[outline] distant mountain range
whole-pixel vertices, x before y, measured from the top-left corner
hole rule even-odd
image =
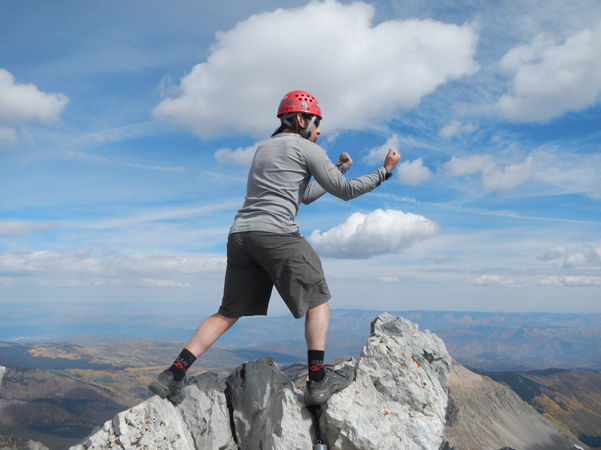
[[[509,386],[525,400],[558,425],[570,430],[593,447],[601,445],[601,374],[595,371],[601,371],[601,314],[495,313],[404,311],[391,314],[400,315],[437,334],[444,340],[451,356],[460,363]],[[12,370],[8,372],[4,391],[0,396],[4,416],[0,415],[0,435],[12,434],[44,441],[51,448],[65,448],[52,443],[52,436],[66,440],[83,437],[89,431],[90,419],[79,415],[92,399],[100,402],[95,419],[110,418],[118,408],[125,409],[149,397],[146,387],[151,378],[173,360],[191,333],[189,329],[171,330],[180,334],[180,338],[126,340],[118,336],[77,336],[65,342],[23,343],[0,343],[0,365],[33,369],[37,371]],[[267,355],[275,355],[275,361],[281,364],[306,360],[306,350],[303,338],[304,321],[283,316],[277,317],[244,318],[219,340],[218,344],[196,362],[191,373],[209,370],[218,373],[221,380],[240,363]],[[326,359],[348,356],[358,356],[369,334],[369,325],[380,311],[332,310]],[[47,389],[43,384],[70,386],[75,379],[97,392],[90,397],[56,399],[56,392]],[[30,428],[28,414],[46,418],[33,421],[38,427]],[[31,393],[32,398],[19,398],[21,389]],[[18,405],[19,416],[6,412]],[[541,370],[552,369],[589,369],[587,370]],[[81,384],[74,392],[87,389]],[[54,429],[62,435],[47,434]],[[28,386],[43,385],[34,391]],[[43,373],[40,369],[53,371]]]
[[[394,315],[402,316],[419,325],[421,330],[428,329],[443,338],[451,356],[463,365],[487,371],[525,371],[552,368],[575,368],[601,370],[601,314],[506,313],[405,311],[389,312]],[[303,339],[304,322],[285,316],[280,317],[252,318],[242,320],[218,341],[218,345],[228,348],[236,348],[245,342],[245,347],[294,355],[304,360],[306,351]],[[382,311],[344,310],[332,310],[328,336],[327,357],[331,359],[342,356],[358,356],[369,331],[369,322]]]

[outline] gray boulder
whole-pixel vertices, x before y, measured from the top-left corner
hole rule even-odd
[[[334,395],[325,405],[320,421],[321,432],[331,450],[389,450],[395,448],[410,450],[438,450],[442,441],[448,397],[447,396],[450,376],[451,360],[442,341],[429,331],[420,332],[417,325],[406,320],[383,313],[372,323],[371,334],[356,366],[356,379],[348,388]]]
[[[225,397],[219,386],[216,373],[205,372],[192,378],[186,388],[186,398],[178,407],[185,424],[193,438],[196,449],[211,450],[233,450],[238,449],[233,439],[230,424],[230,419]]]
[[[81,444],[70,448],[72,450],[107,450],[111,449],[132,450],[152,449],[157,450],[236,450],[229,424],[229,418],[224,394],[220,391],[215,374],[203,373],[191,379],[185,388],[186,398],[182,404],[176,407],[169,400],[163,400],[156,396],[132,408],[117,415],[112,421],[108,421]]]
[[[239,365],[226,380],[226,395],[229,407],[232,412],[234,429],[240,450],[304,450],[311,449],[314,441],[315,433],[312,416],[304,406],[301,392],[296,390],[290,379],[277,368],[272,357],[268,356]]]

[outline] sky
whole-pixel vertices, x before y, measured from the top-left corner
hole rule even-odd
[[[98,315],[99,305],[110,304],[111,314],[164,316],[209,314],[217,310],[222,295],[227,232],[244,200],[247,173],[256,147],[279,125],[275,114],[280,100],[290,90],[303,89],[317,97],[323,113],[319,143],[334,162],[343,151],[353,158],[347,179],[377,170],[390,147],[403,155],[391,179],[370,193],[346,203],[330,195],[301,208],[297,220],[301,232],[322,257],[334,308],[407,310],[601,312],[601,4],[596,0],[512,0],[483,2],[474,0],[278,1],[38,1],[0,1],[0,300],[4,316],[24,319],[32,311],[60,313],[74,322]],[[287,314],[286,308],[275,294],[269,314]]]

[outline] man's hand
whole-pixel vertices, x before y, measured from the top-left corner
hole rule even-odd
[[[384,163],[383,165],[391,172],[395,167],[399,161],[400,161],[401,157],[400,153],[395,150],[391,148],[390,148],[388,153],[386,157],[385,158]]]
[[[347,153],[342,153],[339,158],[337,162],[337,164],[345,164],[350,167],[351,166],[353,162],[349,154]]]

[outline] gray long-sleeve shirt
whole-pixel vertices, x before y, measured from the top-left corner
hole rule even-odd
[[[309,204],[327,192],[344,200],[349,200],[371,191],[378,186],[385,178],[387,171],[383,166],[376,171],[357,178],[347,180],[338,168],[331,162],[326,153],[320,146],[294,133],[281,133],[260,144],[256,151],[248,176],[247,193],[243,207],[239,211],[229,233],[252,231],[259,231],[283,234],[298,232],[298,226],[294,221],[299,209],[300,203]],[[309,184],[312,175],[316,182]]]

